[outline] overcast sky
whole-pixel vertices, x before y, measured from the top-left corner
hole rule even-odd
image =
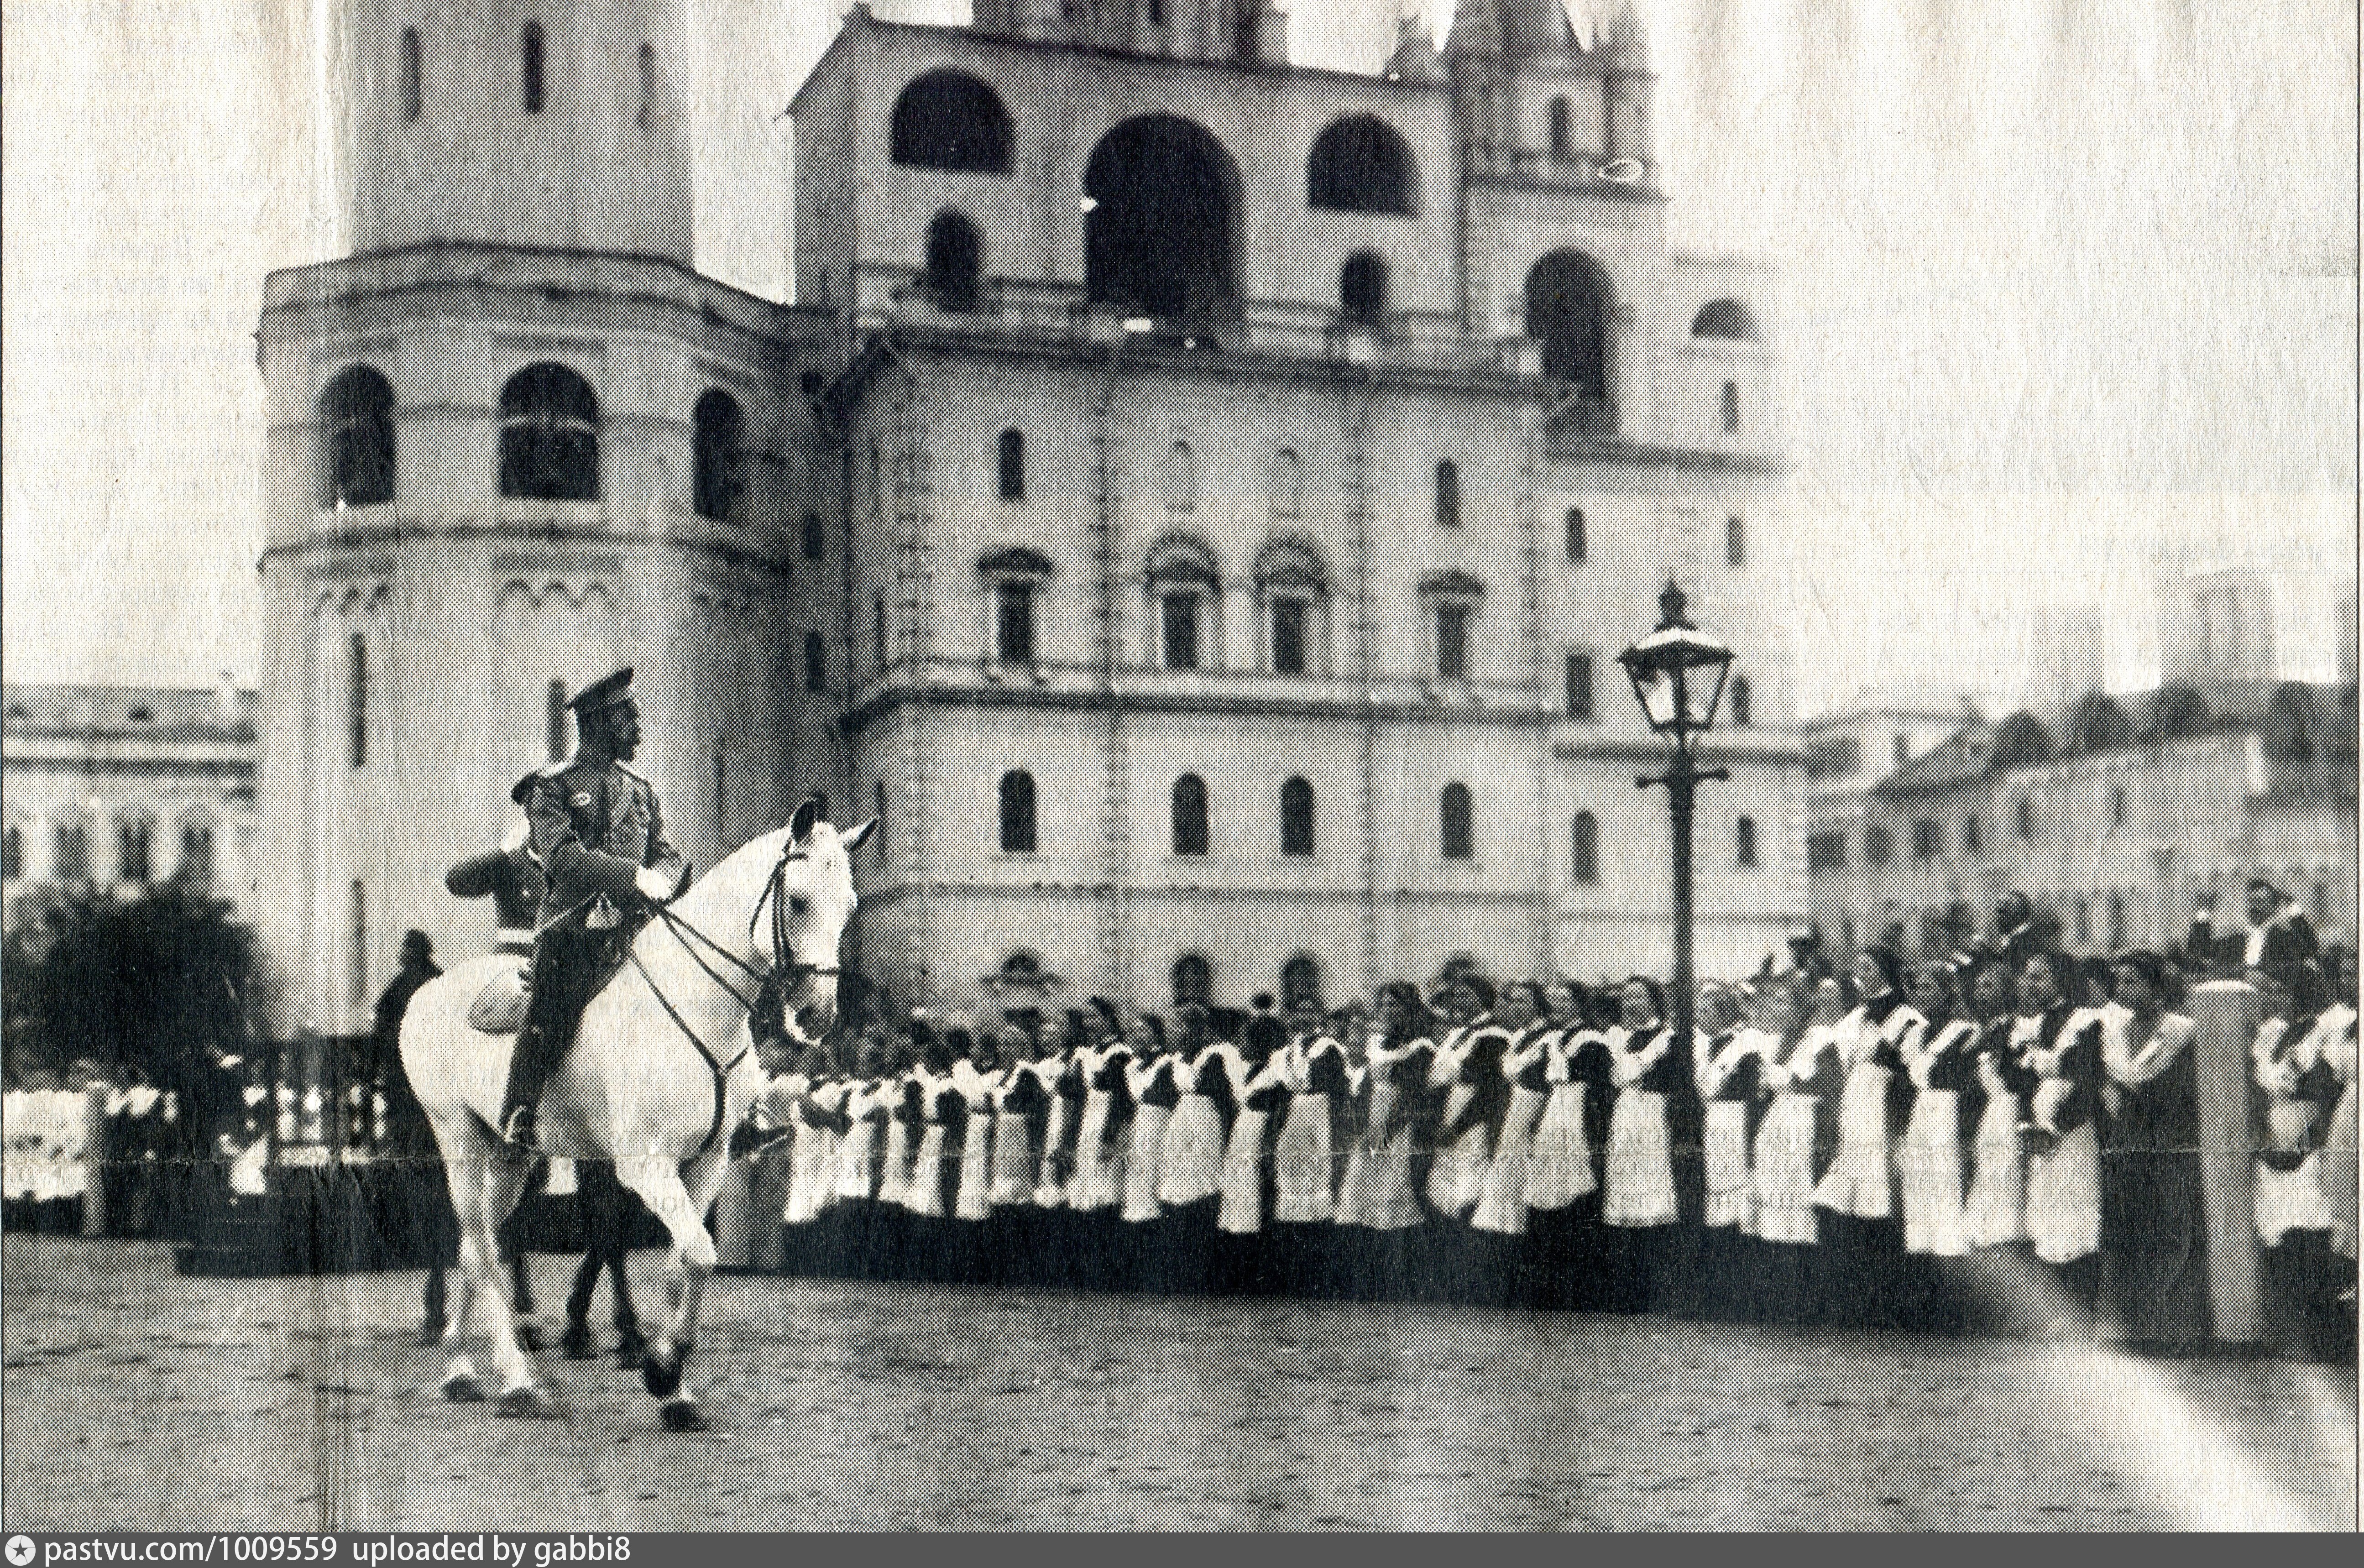
[[[2332,597],[2356,573],[2356,9],[2346,0],[1644,0],[1659,72],[1659,143],[1678,245],[1760,254],[1786,269],[1780,317],[1801,540],[1799,662],[1810,706],[1836,705],[1867,684],[2014,697],[2024,608],[2038,602],[2101,604],[2110,610],[2109,681],[2122,689],[2156,677],[2149,591],[2161,552],[2257,562],[2278,575],[2282,664],[2297,676],[2333,672]],[[340,253],[343,242],[313,123],[322,83],[310,28],[329,0],[5,0],[5,662],[8,680],[253,681],[259,673],[261,394],[252,345],[263,272]],[[692,0],[700,265],[743,288],[784,298],[788,128],[776,116],[833,29],[836,0]],[[1301,62],[1376,70],[1392,40],[1394,0],[1296,0],[1295,49]],[[883,16],[957,20],[967,0],[898,0]]]

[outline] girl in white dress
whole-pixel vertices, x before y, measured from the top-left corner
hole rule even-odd
[[[1754,1036],[1759,1095],[1767,1101],[1752,1143],[1751,1169],[1755,1197],[1756,1264],[1753,1274],[1757,1316],[1764,1321],[1797,1325],[1822,1321],[1829,1302],[1813,1189],[1834,1140],[1833,1106],[1844,1081],[1833,1039],[1834,1025],[1846,1009],[1843,991],[1834,980],[1825,979],[1809,994],[1801,983],[1771,986],[1760,995],[1760,1017]]]
[[[1224,1293],[1261,1292],[1271,1284],[1262,1242],[1267,1202],[1266,1185],[1270,1169],[1269,1142],[1288,1095],[1285,1028],[1277,1017],[1260,1011],[1244,1025],[1242,1048],[1229,1062],[1238,1109],[1228,1135],[1218,1216],[1221,1259],[1217,1285]]]
[[[2341,1261],[2337,1298],[2354,1307],[2358,1250],[2358,1112],[2357,1084],[2358,1062],[2358,964],[2353,949],[2339,952],[2334,975],[2337,999],[2318,1025],[2319,1053],[2341,1086],[2325,1133],[2321,1172],[2332,1220],[2329,1240],[2334,1256]]]
[[[1557,1034],[1544,1015],[1545,1001],[1541,988],[1529,981],[1506,983],[1497,1000],[1497,1018],[1510,1037],[1499,1068],[1511,1091],[1471,1225],[1478,1230],[1507,1236],[1524,1236],[1529,1225],[1527,1190],[1532,1177],[1536,1133],[1551,1094],[1545,1066],[1546,1042]]]
[[[2018,1057],[2016,1083],[2027,1109],[2022,1138],[2027,1149],[2026,1223],[2037,1259],[2051,1268],[2059,1297],[2046,1330],[2077,1333],[2090,1321],[2098,1295],[2101,1195],[2098,1133],[2095,1123],[2102,1018],[2098,1009],[2072,1009],[2060,988],[2061,960],[2041,952],[2027,959],[2021,974],[2021,1015],[2014,1022],[2011,1040]]]
[[[1478,975],[1461,975],[1446,990],[1446,1006],[1455,1023],[1440,1042],[1427,1079],[1431,1094],[1443,1095],[1437,1143],[1425,1184],[1426,1196],[1440,1215],[1466,1220],[1482,1195],[1491,1152],[1493,1128],[1489,1101],[1507,1102],[1500,1074],[1500,1062],[1507,1037],[1490,1016],[1495,998],[1492,985]]]
[[[1903,999],[1901,961],[1889,949],[1875,946],[1865,948],[1857,960],[1856,977],[1863,1001],[1836,1026],[1834,1039],[1846,1076],[1839,1105],[1839,1149],[1835,1161],[1816,1189],[1816,1203],[1838,1214],[1858,1219],[1886,1221],[1894,1215],[1894,1171],[1890,1144],[1889,1099],[1909,1039],[1926,1029],[1926,1020]]]
[[[1132,1105],[1128,1075],[1132,1055],[1114,1004],[1096,996],[1091,1001],[1100,1039],[1085,1062],[1082,1076],[1086,1091],[1077,1141],[1076,1173],[1070,1188],[1069,1205],[1079,1214],[1097,1214],[1117,1209],[1122,1200]]]
[[[1066,1207],[1069,1184],[1074,1173],[1082,1108],[1087,1096],[1085,1076],[1092,1051],[1087,1027],[1080,1011],[1069,1008],[1051,1028],[1048,1052],[1037,1062],[1035,1071],[1053,1097],[1034,1197],[1037,1207],[1054,1210]],[[1055,1227],[1053,1233],[1064,1237],[1065,1227]]]
[[[1628,980],[1620,991],[1622,1023],[1607,1031],[1611,1084],[1616,1093],[1610,1123],[1603,1219],[1611,1227],[1639,1229],[1672,1225],[1678,1218],[1667,1097],[1675,1073],[1689,1077],[1689,1062],[1681,1058],[1671,1031],[1661,1023],[1663,992],[1656,981],[1638,976]]]
[[[1981,964],[1971,976],[1970,1005],[1980,1031],[1972,1051],[1981,1108],[1973,1139],[1972,1175],[1963,1217],[1967,1241],[1975,1249],[2011,1247],[2026,1240],[2024,1201],[2024,1154],[2018,1129],[2023,1111],[2013,1071],[2015,1055],[2010,1044],[2015,980],[2007,962],[1996,958]]]
[[[1033,1043],[1024,1029],[1012,1023],[998,1032],[997,1053],[1003,1064],[998,1085],[994,1089],[994,1140],[993,1174],[989,1201],[997,1210],[1031,1203],[1037,1163],[1032,1125],[1037,1112],[1047,1106],[1048,1096],[1031,1058]]]
[[[1937,1257],[1959,1257],[1967,1251],[1963,1140],[1964,1106],[1976,1086],[1974,1058],[1979,1030],[1974,1019],[1961,1017],[1951,967],[1935,963],[1920,966],[1912,978],[1912,1000],[1928,1025],[1909,1037],[1902,1050],[1904,1070],[1913,1089],[1911,1115],[1898,1153],[1904,1217],[1904,1243],[1908,1252]]]
[[[2320,1019],[2314,1011],[2321,989],[2311,965],[2292,970],[2290,985],[2264,971],[2250,972],[2269,1014],[2259,1025],[2251,1051],[2254,1218],[2264,1252],[2265,1298],[2271,1339],[2287,1353],[2303,1357],[2313,1353],[2331,1271],[2329,1240],[2333,1218],[2330,1197],[2322,1179],[2322,1145],[2338,1091],[2336,1067],[2324,1059]]]
[[[1605,1137],[1610,1100],[1607,1040],[1589,1015],[1590,1000],[1583,989],[1563,980],[1547,987],[1544,998],[1551,1029],[1544,1040],[1543,1073],[1547,1096],[1536,1130],[1524,1195],[1529,1211],[1528,1284],[1523,1296],[1535,1306],[1558,1309],[1585,1309],[1598,1304],[1603,1240],[1597,1160]]]
[[[1275,1223],[1289,1225],[1325,1223],[1333,1217],[1336,1165],[1333,1154],[1334,1104],[1345,1090],[1346,1072],[1344,1047],[1322,1032],[1320,1006],[1310,998],[1300,998],[1292,1008],[1293,1036],[1284,1050],[1283,1069],[1289,1097],[1281,1130],[1275,1142]]]
[[[1208,1033],[1203,1009],[1186,1008],[1181,1060],[1176,1068],[1176,1084],[1181,1092],[1161,1141],[1157,1191],[1159,1201],[1170,1207],[1179,1207],[1214,1197],[1220,1193],[1227,1132],[1221,1097],[1229,1097],[1232,1048]]]
[[[1703,1224],[1711,1229],[1753,1230],[1755,1202],[1748,1158],[1749,1125],[1756,1096],[1756,1036],[1744,1029],[1740,996],[1729,987],[1714,983],[1702,988],[1699,1006],[1701,1028],[1709,1032],[1694,1060],[1695,1085],[1703,1107],[1703,1148],[1706,1182]]]
[[[952,1080],[966,1104],[966,1113],[957,1196],[953,1209],[955,1220],[979,1225],[990,1218],[992,1208],[993,1162],[998,1093],[1006,1081],[1001,1066],[998,1043],[989,1032],[975,1037],[969,1054],[954,1062]]]
[[[1420,1109],[1435,1046],[1427,1034],[1431,1017],[1415,986],[1395,981],[1381,988],[1377,1000],[1377,1031],[1366,1047],[1363,1125],[1348,1158],[1338,1197],[1336,1244],[1343,1249],[1339,1269],[1348,1293],[1366,1300],[1400,1297],[1409,1284],[1408,1235],[1425,1219],[1411,1180],[1411,1161]]]
[[[1162,1213],[1156,1195],[1159,1155],[1165,1130],[1181,1095],[1175,1077],[1177,1064],[1168,1041],[1163,1018],[1153,1013],[1143,1013],[1134,1018],[1131,1031],[1132,1051],[1128,1069],[1128,1087],[1135,1105],[1125,1175],[1122,1219],[1137,1226],[1156,1220]]]

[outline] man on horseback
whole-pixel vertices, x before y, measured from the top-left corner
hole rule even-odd
[[[686,885],[690,869],[663,838],[658,801],[648,781],[623,765],[634,757],[641,738],[640,717],[629,667],[587,686],[571,700],[579,736],[575,755],[528,776],[515,792],[527,807],[533,848],[548,884],[534,944],[528,1012],[514,1046],[499,1129],[505,1140],[519,1155],[536,1151],[536,1114],[544,1084],[570,1046],[582,1011],[629,946],[634,929],[622,916],[640,903],[668,903]]]

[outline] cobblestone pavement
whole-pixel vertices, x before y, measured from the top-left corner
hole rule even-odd
[[[2353,1371],[2268,1362],[2145,1362],[2055,1344],[1868,1336],[1436,1307],[1098,1296],[735,1277],[715,1281],[692,1380],[702,1385],[713,1432],[663,1434],[636,1378],[607,1365],[543,1360],[570,1419],[523,1423],[438,1398],[439,1354],[415,1348],[417,1273],[311,1280],[180,1280],[161,1246],[10,1237],[6,1245],[1,1495],[11,1529],[2119,1529],[2356,1525],[2357,1407]],[[663,1301],[660,1253],[633,1258],[647,1305]],[[562,1288],[559,1259],[537,1259],[545,1294]]]

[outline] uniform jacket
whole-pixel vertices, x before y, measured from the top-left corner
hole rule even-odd
[[[530,933],[537,929],[547,886],[541,867],[523,847],[515,851],[496,850],[463,860],[446,871],[446,890],[461,898],[492,897],[500,930]]]
[[[527,802],[533,847],[549,885],[539,925],[581,924],[585,907],[599,895],[623,905],[632,899],[636,872],[653,867],[680,875],[686,864],[664,838],[656,795],[646,780],[619,763],[576,760],[545,768],[534,775]]]

